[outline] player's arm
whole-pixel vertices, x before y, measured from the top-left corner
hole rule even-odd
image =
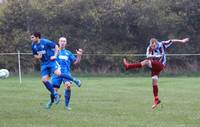
[[[57,55],[58,55],[59,49],[58,45],[55,45],[55,49],[54,56],[50,56],[52,57],[49,59],[53,60],[56,59]]]
[[[189,38],[185,38],[183,39],[173,39],[165,41],[162,41],[163,47],[166,48],[170,47],[173,43],[185,43],[189,41]]]
[[[33,47],[32,45],[32,51],[34,58],[39,59],[43,58],[42,57],[42,54],[38,54],[37,52]]]
[[[171,42],[174,43],[185,43],[189,41],[189,38],[185,38],[183,39],[171,39]]]
[[[59,50],[59,49],[58,45],[54,42],[46,39],[46,43],[49,48],[54,49],[55,49],[54,54],[54,55],[49,58],[52,60],[56,59],[56,58],[58,54]]]
[[[42,57],[42,54],[38,54],[36,55],[35,53],[34,58],[39,59],[43,58]]]
[[[77,64],[80,63],[82,54],[83,54],[83,50],[82,49],[78,49],[77,51],[76,49],[77,56],[76,60],[72,63],[75,65]]]

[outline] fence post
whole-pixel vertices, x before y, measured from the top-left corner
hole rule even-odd
[[[20,55],[20,51],[17,52],[18,56],[18,67],[19,79],[20,84],[22,84],[21,71],[21,66]]]

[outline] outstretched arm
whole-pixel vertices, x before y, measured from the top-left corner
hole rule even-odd
[[[171,42],[174,43],[185,43],[189,41],[189,38],[185,38],[183,39],[172,39]]]
[[[166,48],[167,48],[173,43],[185,43],[189,41],[189,38],[185,38],[183,39],[173,39],[165,41],[162,41],[163,46]]]

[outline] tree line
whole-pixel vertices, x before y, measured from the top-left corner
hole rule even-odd
[[[176,38],[190,37],[191,39],[190,43],[183,45],[173,45],[168,51],[168,53],[199,53],[200,27],[199,23],[200,19],[200,1],[196,0],[166,0],[168,1],[160,0],[58,0],[5,0],[0,5],[0,52],[3,53],[20,51],[23,52],[31,52],[30,33],[34,31],[40,31],[43,37],[50,39],[56,42],[60,36],[67,36],[69,44],[67,48],[73,51],[77,48],[84,48],[85,53],[94,54],[105,53],[103,54],[128,53],[141,54],[145,53],[150,38],[154,37],[160,40],[166,40]],[[122,57],[101,56],[91,55],[83,56],[83,60],[78,70],[84,72],[95,72],[102,73],[115,72],[119,73],[123,71],[121,63]],[[169,70],[173,71],[184,70],[199,70],[199,57],[169,57],[169,62],[174,64],[172,66],[169,64]],[[13,56],[0,56],[4,59],[0,59],[0,68],[7,68],[13,71],[17,71],[17,59]],[[32,57],[23,55],[22,58],[22,66],[25,72],[33,71],[38,69],[38,62],[31,62]],[[139,60],[143,58],[131,57],[132,60]]]

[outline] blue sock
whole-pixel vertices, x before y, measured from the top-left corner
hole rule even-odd
[[[54,95],[54,91],[53,87],[49,81],[43,81],[44,84],[46,88],[50,91],[51,95]]]
[[[74,77],[68,74],[63,74],[63,72],[60,76],[60,77],[73,81],[75,80]]]
[[[54,96],[58,96],[58,92],[54,91]]]
[[[54,95],[50,94],[50,99],[53,104],[54,101]]]
[[[70,98],[71,94],[71,90],[70,89],[66,89],[65,92],[65,106],[68,107],[69,107]]]

